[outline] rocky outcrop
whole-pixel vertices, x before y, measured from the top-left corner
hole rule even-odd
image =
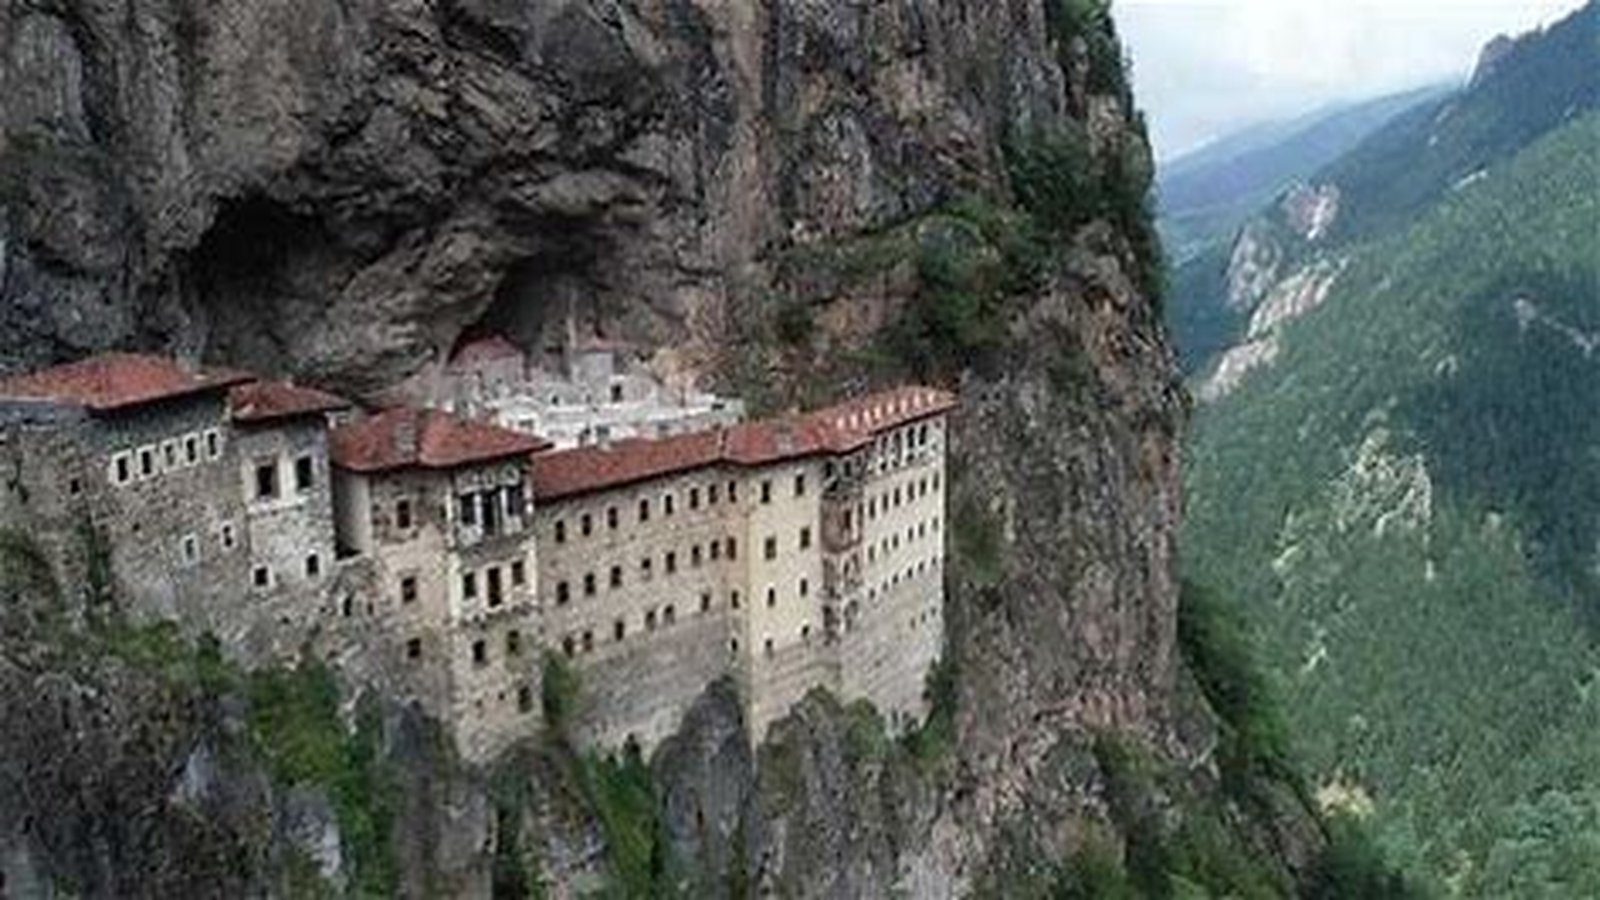
[[[655,762],[671,843],[725,886],[740,880],[803,896],[950,895],[1048,877],[1108,823],[1106,780],[1090,752],[1098,734],[1119,734],[1151,747],[1198,785],[1215,780],[1203,726],[1179,727],[1174,535],[1179,511],[1177,444],[1187,404],[1141,269],[1151,261],[1124,208],[1092,209],[1013,270],[983,284],[1007,296],[983,321],[984,359],[933,371],[885,352],[897,327],[931,303],[920,271],[928,253],[975,229],[936,221],[956,199],[981,195],[1003,210],[1012,200],[1004,148],[1039,132],[1083,135],[1081,165],[1136,180],[1150,158],[1128,103],[1092,74],[1116,39],[1067,40],[1066,7],[1037,0],[837,2],[714,0],[268,0],[65,0],[7,5],[0,17],[0,200],[0,351],[13,367],[111,345],[169,349],[375,395],[448,351],[464,333],[493,328],[534,345],[571,315],[586,329],[660,348],[674,369],[721,381],[770,406],[917,375],[959,385],[964,403],[953,433],[948,657],[957,674],[948,753],[933,773],[908,768],[901,750],[862,751],[848,712],[813,697],[752,756],[712,697]],[[591,828],[554,828],[559,796],[524,816],[492,814],[483,784],[417,767],[396,841],[408,885],[439,884],[431,868],[487,879],[488,855],[516,829],[556,880],[588,878],[595,865]],[[281,829],[317,869],[337,869],[311,802],[292,802]],[[1009,252],[1011,247],[977,254],[986,273]]]

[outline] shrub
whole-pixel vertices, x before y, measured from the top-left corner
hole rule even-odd
[[[544,657],[541,694],[542,707],[547,731],[563,739],[577,708],[580,686],[578,673],[560,656],[553,652],[547,652]]]

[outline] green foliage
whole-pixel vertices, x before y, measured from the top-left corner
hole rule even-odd
[[[959,701],[957,665],[953,656],[947,652],[929,671],[926,678],[925,697],[930,705],[927,719],[917,728],[906,733],[904,741],[913,758],[925,766],[932,766],[948,759],[955,749],[957,738],[955,717]]]
[[[795,346],[807,345],[811,340],[816,328],[811,306],[802,300],[794,299],[780,304],[775,315],[775,327],[778,339],[786,345]]]
[[[1324,305],[1287,327],[1275,365],[1252,374],[1232,396],[1201,410],[1187,468],[1186,574],[1240,605],[1262,636],[1263,658],[1314,784],[1338,784],[1370,801],[1372,842],[1410,875],[1470,896],[1586,896],[1600,893],[1600,873],[1581,863],[1589,839],[1600,839],[1600,821],[1586,814],[1600,786],[1600,710],[1596,710],[1593,587],[1582,587],[1600,535],[1594,397],[1600,396],[1600,365],[1573,335],[1597,331],[1593,228],[1600,215],[1591,162],[1600,138],[1600,115],[1590,113],[1552,132],[1389,235],[1348,249],[1352,259]]]
[[[250,703],[250,737],[281,783],[313,785],[327,791],[338,818],[344,849],[353,866],[352,892],[359,896],[393,896],[398,882],[398,869],[389,844],[394,815],[393,785],[380,757],[380,726],[374,711],[361,716],[354,734],[349,733],[339,715],[339,690],[331,672],[319,664],[308,660],[294,670],[269,670],[250,674],[246,687]]]
[[[1051,18],[1063,69],[1070,71],[1069,43],[1075,38],[1082,38],[1087,52],[1089,91],[1119,97],[1125,111],[1132,111],[1131,81],[1111,12],[1111,0],[1057,0],[1046,8]]]
[[[573,715],[576,713],[581,687],[578,673],[563,657],[554,652],[546,652],[544,656],[541,690],[541,700],[546,728],[552,734],[564,740]]]
[[[1313,865],[1302,889],[1302,896],[1309,900],[1343,900],[1347,898],[1362,898],[1366,900],[1419,900],[1427,895],[1389,865],[1382,852],[1373,842],[1360,822],[1338,815],[1329,824],[1329,842]]]
[[[651,772],[640,756],[637,747],[631,744],[618,756],[588,756],[583,761],[584,781],[587,795],[601,825],[608,850],[607,858],[612,878],[610,894],[618,897],[645,898],[678,896],[669,849],[661,817],[661,808]]]
[[[1014,141],[1006,153],[1010,180],[1018,203],[1041,227],[1058,236],[1066,236],[1106,210],[1099,165],[1089,151],[1088,138],[1080,125],[1070,122],[1061,128],[1035,130]]]
[[[9,588],[30,592],[47,602],[59,599],[60,593],[52,566],[30,534],[10,529],[0,529],[0,584]]]
[[[951,551],[961,574],[972,581],[980,590],[998,585],[1004,576],[1004,563],[1005,539],[1001,523],[983,507],[979,500],[971,496],[964,496],[959,500],[951,520]]]
[[[1090,839],[1072,856],[1057,875],[1050,892],[1051,900],[1139,900],[1141,893],[1131,881],[1113,847],[1109,846],[1107,840],[1097,835],[1091,835]]]

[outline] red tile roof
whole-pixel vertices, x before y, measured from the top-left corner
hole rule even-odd
[[[503,336],[497,334],[474,340],[459,347],[451,357],[449,365],[453,368],[466,367],[499,360],[523,358],[525,353]]]
[[[543,439],[438,411],[402,407],[387,410],[334,430],[330,436],[331,453],[336,464],[353,471],[372,472],[409,468],[446,469],[531,453],[550,448],[550,443]]]
[[[655,439],[630,439],[603,446],[583,447],[538,455],[534,463],[535,498],[547,501],[722,463],[749,467],[822,453],[845,453],[865,445],[879,432],[954,408],[957,401],[952,393],[930,388],[904,386],[809,413],[740,424],[727,428]]]
[[[120,410],[168,399],[217,390],[252,379],[249,374],[220,368],[191,368],[169,358],[127,353],[107,353],[21,375],[0,379],[0,399],[47,400],[84,407],[97,412]]]
[[[242,423],[260,423],[296,417],[321,414],[347,408],[352,404],[332,394],[282,381],[255,381],[232,387],[229,392],[229,404],[232,420]]]

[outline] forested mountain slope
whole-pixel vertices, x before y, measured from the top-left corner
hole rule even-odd
[[[1596,4],[1524,40],[1460,95],[1401,117],[1318,177],[1341,192],[1339,218],[1319,241],[1290,236],[1251,313],[1251,337],[1263,357],[1199,410],[1187,470],[1186,574],[1241,605],[1261,633],[1301,751],[1317,777],[1321,801],[1373,822],[1385,846],[1444,891],[1474,896],[1595,896],[1600,884],[1600,704],[1596,622],[1600,617],[1600,190],[1600,114],[1595,113]],[[1285,291],[1297,277],[1318,290]]]

